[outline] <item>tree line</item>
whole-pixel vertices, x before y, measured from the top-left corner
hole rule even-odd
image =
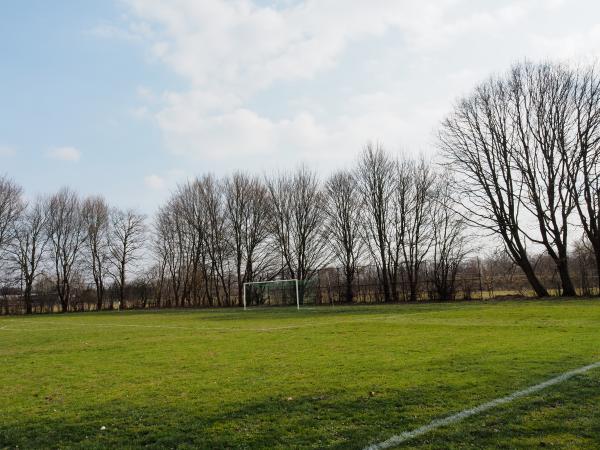
[[[73,297],[73,285],[83,279],[94,280],[98,309],[102,309],[106,282],[112,282],[119,288],[121,302],[127,280],[126,275],[132,271],[132,266],[140,260],[146,232],[145,217],[136,211],[111,208],[103,198],[94,196],[83,199],[73,190],[64,188],[52,195],[37,198],[32,201],[25,201],[21,187],[6,177],[0,177],[0,250],[2,258],[2,275],[20,289],[26,312],[31,314],[34,289],[41,276],[52,283],[62,312],[68,311]]]
[[[574,252],[587,249],[585,261],[592,262],[600,277],[599,161],[600,151],[600,80],[595,67],[524,63],[514,65],[507,73],[491,77],[457,102],[439,128],[439,154],[435,162],[422,157],[395,156],[376,143],[367,143],[351,168],[337,171],[324,179],[307,166],[263,177],[240,172],[220,178],[207,174],[180,184],[150,222],[138,211],[113,208],[101,197],[82,198],[69,188],[26,202],[21,188],[7,177],[0,178],[0,250],[3,276],[19,281],[20,293],[29,313],[39,276],[52,283],[63,312],[69,310],[75,281],[93,285],[97,309],[113,308],[114,295],[106,305],[105,292],[108,284],[117,294],[116,301],[124,302],[128,281],[142,277],[151,285],[156,305],[168,307],[203,306],[228,306],[242,303],[244,282],[291,278],[299,280],[301,298],[322,269],[334,266],[342,276],[344,301],[356,301],[356,278],[361,267],[371,266],[383,302],[423,300],[421,285],[425,277],[430,285],[429,297],[444,300],[455,298],[457,276],[469,254],[473,255],[492,238],[502,246],[502,255],[521,271],[537,297],[549,296],[549,289],[539,274],[540,261],[549,261],[560,281],[560,295],[577,295],[571,267]]]
[[[400,300],[398,282],[406,276],[410,286],[410,300],[417,300],[417,285],[425,257],[431,258],[433,275],[439,282],[440,292],[451,289],[452,279],[466,252],[464,236],[465,222],[453,209],[451,178],[447,172],[439,173],[424,159],[395,159],[379,145],[368,144],[365,148],[355,169],[338,171],[322,183],[315,172],[303,165],[293,171],[263,178],[240,173],[221,179],[208,174],[180,186],[158,213],[153,234],[153,250],[160,293],[176,306],[201,304],[222,306],[231,304],[234,297],[241,304],[243,284],[249,281],[290,278],[299,280],[301,299],[307,282],[328,265],[339,267],[344,277],[346,302],[354,301],[353,280],[360,265],[374,264],[384,293],[383,301]]]

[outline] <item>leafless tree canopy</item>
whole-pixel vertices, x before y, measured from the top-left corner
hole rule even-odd
[[[81,249],[86,240],[87,236],[82,214],[81,202],[77,193],[67,188],[63,188],[57,193],[48,198],[46,204],[46,230],[51,246],[51,252],[55,273],[56,288],[63,312],[68,311],[70,303],[72,282],[77,266],[81,259]]]
[[[570,166],[570,181],[569,185],[572,190],[572,197],[582,226],[595,258],[596,274],[600,278],[600,77],[596,67],[582,68],[575,75],[573,94],[573,106],[575,118],[576,133],[574,139],[572,155],[573,161]]]
[[[44,257],[48,240],[48,236],[46,233],[46,227],[48,220],[48,211],[42,198],[38,198],[31,204],[27,206],[25,210],[14,223],[13,239],[10,248],[10,262],[12,266],[18,273],[23,285],[23,297],[26,308],[26,313],[32,313],[32,297],[33,287],[40,271],[40,267]]]
[[[575,295],[575,290],[569,273],[567,258],[568,232],[568,219],[575,205],[572,199],[569,173],[572,169],[573,159],[569,155],[572,151],[572,137],[573,113],[571,96],[574,80],[572,73],[563,67],[548,64],[538,65],[525,64],[514,66],[508,86],[512,93],[513,103],[511,110],[517,136],[517,151],[514,155],[514,163],[522,177],[527,192],[519,198],[524,208],[537,220],[537,234],[528,233],[529,239],[538,244],[543,245],[548,254],[554,261],[560,276],[564,295]]]
[[[327,261],[326,242],[323,233],[325,198],[320,188],[316,173],[310,170],[306,166],[302,166],[292,173],[283,174],[267,180],[267,187],[271,204],[270,217],[270,224],[275,246],[281,258],[281,273],[290,278],[295,278],[302,281],[310,279]],[[301,297],[302,297],[304,284],[302,284]]]
[[[378,269],[385,302],[391,301],[391,295],[389,265],[389,254],[395,251],[389,248],[391,244],[389,231],[393,223],[393,197],[396,187],[396,166],[394,161],[384,150],[382,146],[378,145],[368,144],[364,149],[357,166],[356,171],[357,184],[361,197],[364,210],[364,239]]]
[[[354,296],[353,285],[356,274],[361,259],[364,242],[361,238],[361,202],[354,175],[348,171],[340,171],[331,176],[325,185],[326,201],[326,218],[325,231],[333,257],[341,267],[345,277],[345,302],[352,302]]]
[[[118,209],[113,209],[110,214],[110,219],[112,223],[111,232],[109,236],[109,245],[110,261],[113,277],[119,289],[119,301],[123,302],[127,274],[132,270],[131,265],[139,260],[141,256],[140,252],[145,242],[145,216],[131,209],[125,211]]]
[[[243,173],[239,172],[225,180],[226,224],[231,234],[231,239],[234,255],[238,296],[238,302],[241,306],[243,294],[243,283],[250,281],[254,281],[257,274],[261,273],[272,264],[269,249],[266,244],[269,233],[269,224],[270,212],[267,190],[258,177],[250,177]]]
[[[86,258],[87,264],[93,278],[96,289],[97,309],[102,309],[105,289],[105,283],[108,271],[108,265],[110,256],[109,236],[109,207],[106,201],[101,197],[90,197],[84,200],[82,208],[82,216],[87,233],[87,251]]]
[[[7,177],[0,176],[0,253],[4,250],[11,239],[14,228],[13,225],[23,210],[22,191],[21,187]]]
[[[433,189],[436,177],[433,168],[423,158],[418,161],[405,160],[397,164],[397,185],[394,197],[394,223],[396,242],[396,254],[392,255],[394,279],[403,276],[408,288],[410,302],[418,300],[418,285],[423,263],[433,243],[434,234],[432,229],[433,219],[431,215],[433,199]],[[394,299],[398,300],[397,288],[394,284]]]
[[[432,279],[433,298],[441,300],[454,300],[456,287],[456,279],[462,263],[469,252],[473,250],[473,246],[467,243],[466,222],[458,211],[456,195],[451,172],[445,171],[438,176],[435,183],[432,187],[433,192],[430,207],[432,248],[431,249],[431,262],[428,276]]]

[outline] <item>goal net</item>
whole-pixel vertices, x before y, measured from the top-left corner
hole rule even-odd
[[[298,279],[288,279],[284,280],[260,281],[246,282],[243,286],[243,298],[244,310],[251,306],[276,306],[295,305],[300,310],[299,283]]]

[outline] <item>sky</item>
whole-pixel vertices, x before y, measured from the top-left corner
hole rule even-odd
[[[435,155],[437,127],[456,100],[492,74],[505,72],[511,64],[525,59],[563,61],[578,65],[595,59],[600,52],[600,2],[589,0],[525,0],[501,1],[435,0],[418,2],[399,0],[101,0],[23,0],[3,3],[0,12],[0,172],[22,184],[30,197],[69,185],[85,195],[102,194],[114,205],[152,214],[175,187],[186,179],[209,172],[221,176],[240,170],[263,175],[308,163],[324,176],[339,168],[351,167],[366,142],[381,142],[392,154]]]

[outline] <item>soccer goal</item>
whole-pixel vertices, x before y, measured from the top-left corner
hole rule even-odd
[[[243,284],[243,299],[244,311],[248,306],[253,305],[259,306],[264,305],[281,305],[296,304],[298,311],[300,308],[299,283],[298,279],[287,279],[283,280],[259,281],[247,282]]]

